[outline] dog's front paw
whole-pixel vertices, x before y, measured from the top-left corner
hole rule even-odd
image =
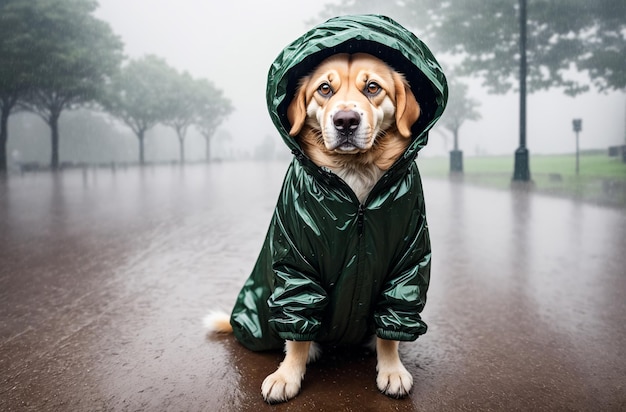
[[[295,397],[299,392],[303,375],[292,370],[287,370],[284,368],[279,368],[276,372],[266,377],[261,387],[262,394],[266,402],[273,404],[287,401]]]
[[[379,390],[389,397],[400,398],[407,396],[412,388],[413,382],[412,376],[401,363],[396,364],[396,365],[385,368],[379,368],[377,376],[377,386]]]

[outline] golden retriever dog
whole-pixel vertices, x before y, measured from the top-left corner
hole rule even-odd
[[[305,154],[318,166],[328,168],[344,180],[352,189],[360,201],[364,202],[372,187],[405,151],[411,140],[411,127],[420,115],[420,107],[403,76],[381,60],[371,55],[360,53],[356,54],[337,54],[326,59],[309,75],[301,79],[294,98],[288,107],[287,113],[291,128],[289,133],[296,138]],[[315,343],[300,341],[286,341],[284,360],[276,371],[267,377],[261,385],[262,394],[267,402],[274,403],[289,400],[298,394],[308,361],[313,361],[319,352]],[[412,376],[403,365],[398,354],[399,342],[376,338],[377,368],[377,388],[391,397],[402,397],[408,395],[413,383]],[[210,316],[204,321],[211,330],[219,332],[232,332],[227,315]]]

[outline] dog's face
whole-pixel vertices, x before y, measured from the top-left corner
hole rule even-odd
[[[302,79],[294,98],[288,107],[288,118],[291,124],[290,136],[298,136],[304,128],[309,127],[324,146],[328,155],[336,154],[345,155],[367,152],[392,129],[402,138],[408,140],[411,136],[411,127],[420,115],[420,108],[405,79],[381,60],[368,54],[361,53],[352,55],[346,54],[338,54],[326,59],[308,76]]]

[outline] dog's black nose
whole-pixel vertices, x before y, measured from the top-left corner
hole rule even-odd
[[[333,120],[334,125],[336,130],[341,134],[345,136],[352,134],[356,130],[360,123],[361,116],[356,111],[350,110],[341,110],[334,115]]]

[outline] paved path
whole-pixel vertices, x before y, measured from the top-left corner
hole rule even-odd
[[[402,356],[416,383],[409,399],[386,399],[375,387],[375,358],[361,350],[328,354],[320,362],[309,367],[301,395],[289,403],[271,407],[263,403],[259,391],[261,380],[279,364],[280,353],[251,354],[229,337],[206,337],[200,320],[211,307],[230,308],[259,251],[286,165],[249,163],[134,169],[69,171],[58,174],[29,174],[0,181],[0,410],[5,411],[230,411],[381,411],[392,410],[457,411],[560,411],[626,411],[626,212],[519,192],[485,190],[439,180],[424,180],[434,254],[431,289],[424,317],[431,327],[425,337],[401,347]]]

